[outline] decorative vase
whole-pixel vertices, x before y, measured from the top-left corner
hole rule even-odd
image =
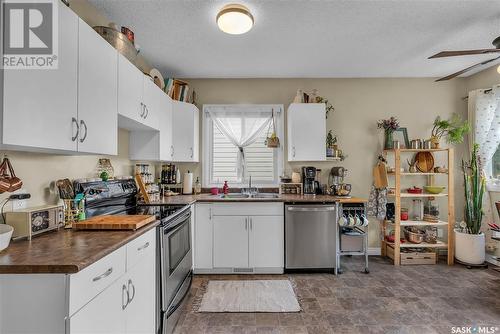
[[[432,149],[439,149],[440,145],[440,138],[436,137],[437,136],[433,136],[430,138],[431,144]]]
[[[460,261],[467,264],[471,264],[475,265],[484,263],[485,259],[485,236],[483,232],[479,234],[470,234],[461,232],[455,228],[455,258]]]
[[[384,132],[385,136],[384,149],[393,149],[393,131],[389,130],[387,130]]]

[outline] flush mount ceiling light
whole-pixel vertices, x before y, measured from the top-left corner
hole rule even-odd
[[[248,32],[252,28],[254,23],[254,19],[252,15],[249,10],[245,6],[237,4],[230,4],[223,7],[219,12],[216,19],[217,24],[220,30],[226,33],[235,35],[242,34]]]

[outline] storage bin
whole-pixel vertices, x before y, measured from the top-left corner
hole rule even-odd
[[[423,252],[406,252],[404,248],[401,248],[400,257],[400,264],[403,265],[436,264],[437,262],[437,254],[431,249],[427,249]],[[390,244],[386,244],[386,254],[389,258],[394,259],[394,247]]]

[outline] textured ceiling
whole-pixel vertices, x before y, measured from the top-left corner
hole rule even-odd
[[[500,1],[473,0],[399,0],[388,1],[292,0],[254,0],[232,1],[186,0],[89,0],[116,24],[130,27],[135,33],[136,42],[141,46],[141,52],[146,59],[166,75],[189,78],[322,77],[434,77],[446,75],[491,57],[482,55],[428,60],[428,56],[442,50],[489,48],[493,39],[500,35]],[[242,3],[250,9],[255,18],[255,26],[249,33],[242,35],[230,35],[220,32],[215,23],[215,17],[219,9],[229,2]]]

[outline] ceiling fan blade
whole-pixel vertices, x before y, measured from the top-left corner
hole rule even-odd
[[[487,54],[500,52],[500,49],[479,49],[475,50],[471,50],[453,51],[443,51],[429,57],[428,59],[447,57],[459,56],[470,55]]]
[[[462,74],[480,66],[482,66],[494,61],[500,59],[500,56],[498,57],[478,63],[462,70],[449,75],[435,80],[436,82],[449,80],[458,76]]]

